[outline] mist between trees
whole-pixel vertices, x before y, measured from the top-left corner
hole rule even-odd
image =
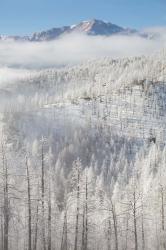
[[[130,59],[92,61],[82,65],[70,68],[44,70],[19,80],[1,86],[0,95],[1,109],[0,124],[1,135],[0,154],[0,250],[130,250],[166,249],[165,219],[166,173],[165,169],[166,159],[166,150],[165,146],[166,130],[165,103],[166,97],[165,52],[163,51],[153,57],[138,57]]]

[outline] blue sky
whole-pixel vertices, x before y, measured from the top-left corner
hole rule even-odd
[[[122,26],[140,29],[153,26],[166,26],[166,0],[62,0],[58,1],[54,0],[0,0],[0,34],[29,34],[35,31],[39,31],[58,26],[73,24],[83,20],[87,20],[95,18],[109,21]]]

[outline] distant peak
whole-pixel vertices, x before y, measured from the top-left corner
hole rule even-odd
[[[89,20],[83,21],[76,25],[72,26],[72,30],[74,31],[81,32],[85,33],[89,35],[103,35],[108,36],[116,33],[123,32],[124,32],[124,28],[121,27],[111,23],[96,19],[93,19]]]
[[[110,22],[105,21],[97,19],[94,18],[94,19],[82,21],[80,23],[69,26],[66,26],[54,28],[44,31],[40,32],[36,32],[32,34],[32,35],[28,37],[24,36],[24,37],[19,36],[5,37],[0,36],[0,40],[5,40],[9,39],[25,41],[47,41],[54,40],[66,34],[71,34],[72,32],[76,32],[81,33],[92,36],[110,36],[116,34],[125,34],[129,35],[136,32],[130,29],[126,29]]]
[[[96,19],[92,19],[90,20],[86,20],[81,22],[80,24],[86,24],[95,25],[93,24],[101,25],[109,23],[101,20]]]
[[[102,24],[105,23],[109,23],[107,22],[102,20],[96,19],[89,19],[91,20],[86,20],[81,22],[88,23],[98,23]]]

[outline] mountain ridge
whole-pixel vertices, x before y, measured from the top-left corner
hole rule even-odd
[[[77,24],[69,26],[57,27],[55,27],[51,29],[45,30],[47,31],[36,32],[29,36],[0,36],[0,40],[4,40],[25,41],[30,41],[35,42],[48,41],[55,40],[64,35],[68,34],[77,33],[86,34],[90,36],[99,36],[97,35],[104,36],[110,36],[116,34],[124,34],[126,35],[133,34],[137,33],[137,30],[132,29],[128,28],[124,28],[110,22],[105,22],[101,20],[95,19],[91,19],[93,20],[83,21]]]

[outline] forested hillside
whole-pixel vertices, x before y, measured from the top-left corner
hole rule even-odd
[[[166,149],[165,145],[166,133],[166,51],[163,50],[153,55],[115,60],[108,58],[86,62],[77,66],[37,71],[13,82],[9,81],[0,87],[0,133],[1,137],[0,156],[0,250],[133,250],[166,250]]]

